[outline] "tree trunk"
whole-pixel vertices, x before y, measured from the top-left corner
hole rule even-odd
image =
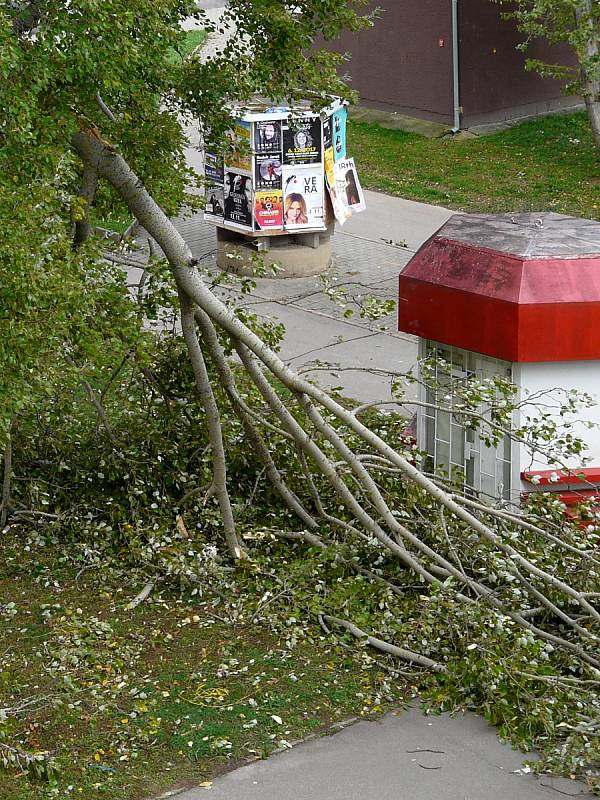
[[[236,533],[234,518],[227,487],[227,475],[225,451],[223,446],[222,429],[219,411],[210,383],[209,377],[195,328],[194,306],[185,295],[180,294],[181,320],[182,328],[195,377],[197,388],[206,416],[212,454],[213,474],[212,490],[218,500],[224,527],[225,537],[230,554],[235,560],[242,556],[242,547]]]
[[[10,498],[12,471],[12,459],[13,455],[12,444],[12,439],[14,427],[14,421],[9,428],[8,436],[4,452],[3,463],[3,472],[2,493],[0,505],[0,530],[4,528],[7,522],[10,505]]]
[[[83,218],[75,221],[75,231],[73,243],[75,248],[87,241],[91,234],[92,229],[90,221],[90,210],[95,197],[97,182],[97,168],[92,162],[83,162],[83,168],[82,181],[79,196],[84,200]]]
[[[600,67],[599,63],[600,57],[600,32],[594,22],[593,0],[581,0],[575,11],[576,18],[578,26],[587,28],[587,38],[585,49],[584,60],[580,58],[581,68],[581,78],[582,92],[596,145],[600,150]]]

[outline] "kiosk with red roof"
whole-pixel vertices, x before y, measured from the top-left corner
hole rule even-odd
[[[455,215],[421,247],[399,277],[399,330],[419,336],[421,357],[442,358],[454,375],[476,373],[480,378],[509,377],[517,387],[521,398],[546,393],[550,409],[552,396],[575,390],[600,398],[600,222],[549,213]],[[538,454],[532,461],[530,450],[506,437],[495,447],[487,447],[476,433],[465,429],[457,415],[423,402],[418,414],[418,443],[437,467],[452,473],[453,466],[464,470],[466,484],[485,494],[516,501],[524,490],[558,490],[567,504],[595,492],[594,484],[600,485],[600,414],[600,404],[585,409],[581,418],[571,420],[574,434],[582,437],[588,446],[586,466],[576,459],[569,461],[567,472]]]

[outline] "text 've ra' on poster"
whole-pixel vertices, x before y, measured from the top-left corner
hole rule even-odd
[[[259,121],[254,123],[254,151],[259,154],[280,154],[282,149],[282,140],[281,123],[278,119],[271,121]]]
[[[222,220],[224,216],[224,188],[222,184],[207,184],[205,191],[205,216]]]
[[[282,185],[282,166],[279,154],[275,155],[255,155],[255,165],[254,176],[256,189],[281,189]]]
[[[204,162],[205,176],[207,180],[213,183],[223,183],[224,175],[223,158],[213,153],[205,152],[204,157]]]
[[[323,204],[324,198],[323,194],[324,184],[322,167],[298,166],[284,166],[283,173],[284,215],[284,226],[288,229],[315,228],[323,228],[324,211]]]
[[[283,163],[289,165],[305,165],[321,163],[322,140],[322,129],[320,117],[311,117],[303,119],[291,119],[283,122],[282,126],[283,132]]]
[[[334,166],[335,186],[335,195],[344,208],[352,213],[356,213],[365,210],[366,206],[364,196],[356,170],[353,157],[345,160],[336,162]]]
[[[225,173],[224,194],[224,218],[225,222],[245,228],[252,228],[252,178],[235,171],[228,171]]]
[[[347,109],[344,107],[337,110],[332,116],[332,140],[334,152],[334,160],[338,161],[346,158],[347,151],[346,148],[346,133]]]
[[[230,147],[225,159],[225,168],[231,168],[250,172],[251,168],[251,123],[244,120],[236,120],[230,134]]]
[[[283,199],[282,190],[274,190],[256,191],[254,198],[254,214],[257,229],[262,230],[282,229],[283,225]]]

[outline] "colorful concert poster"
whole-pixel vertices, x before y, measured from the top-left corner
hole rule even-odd
[[[324,168],[327,184],[330,189],[334,187],[335,183],[334,172],[334,154],[333,147],[327,147],[324,152]]]
[[[205,188],[205,195],[206,199],[205,206],[205,216],[222,220],[224,216],[224,188],[222,184],[208,184]]]
[[[327,116],[323,123],[323,145],[324,149],[332,147],[333,140],[332,137],[332,118]]]
[[[336,162],[346,158],[346,133],[347,109],[343,107],[334,112],[332,116],[332,131],[334,154],[334,158]]]
[[[278,120],[268,121],[258,121],[254,123],[254,152],[261,154],[280,154],[282,149],[282,143],[281,122]]]
[[[282,167],[279,153],[276,155],[255,155],[255,170],[254,172],[256,189],[281,189],[282,171]]]
[[[356,170],[353,157],[345,160],[336,162],[334,166],[335,182],[335,193],[337,198],[345,209],[351,213],[357,213],[365,210],[366,206],[364,196]]]
[[[223,158],[213,153],[205,152],[204,157],[204,166],[205,176],[207,180],[213,183],[223,183],[224,175]]]
[[[302,119],[291,119],[284,121],[282,125],[283,133],[283,163],[289,165],[305,165],[321,163],[322,141],[322,125],[319,117],[310,117]]]
[[[234,126],[230,134],[230,149],[225,159],[225,168],[245,171],[250,172],[252,167],[251,164],[251,123],[244,120],[235,120]]]
[[[261,230],[274,229],[281,229],[283,226],[283,200],[281,188],[273,191],[263,191],[259,190],[255,192],[254,205],[254,215],[257,229]]]
[[[284,214],[284,226],[289,229],[314,228],[323,228],[324,208],[324,187],[322,167],[301,166],[297,167],[288,166],[283,171]]]
[[[226,222],[246,228],[252,229],[252,180],[250,176],[244,175],[236,171],[228,171],[225,173],[224,196],[224,218]]]

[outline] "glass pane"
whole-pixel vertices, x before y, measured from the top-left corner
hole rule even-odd
[[[436,468],[444,470],[449,475],[449,444],[437,441],[436,458]]]
[[[476,488],[475,483],[474,474],[475,462],[475,458],[470,458],[466,463],[466,475],[465,480],[467,485]]]
[[[437,427],[436,438],[445,442],[450,442],[450,413],[448,412],[438,411],[437,416]]]
[[[464,465],[464,430],[461,426],[453,425],[451,427],[451,459],[454,464]]]
[[[503,497],[506,499],[510,499],[511,491],[511,466],[510,461],[504,461],[503,464]]]
[[[426,417],[426,452],[433,457],[434,453],[434,439],[435,427],[434,420]]]
[[[484,493],[493,497],[496,496],[496,484],[495,477],[485,474],[481,474],[481,483],[480,490]]]

